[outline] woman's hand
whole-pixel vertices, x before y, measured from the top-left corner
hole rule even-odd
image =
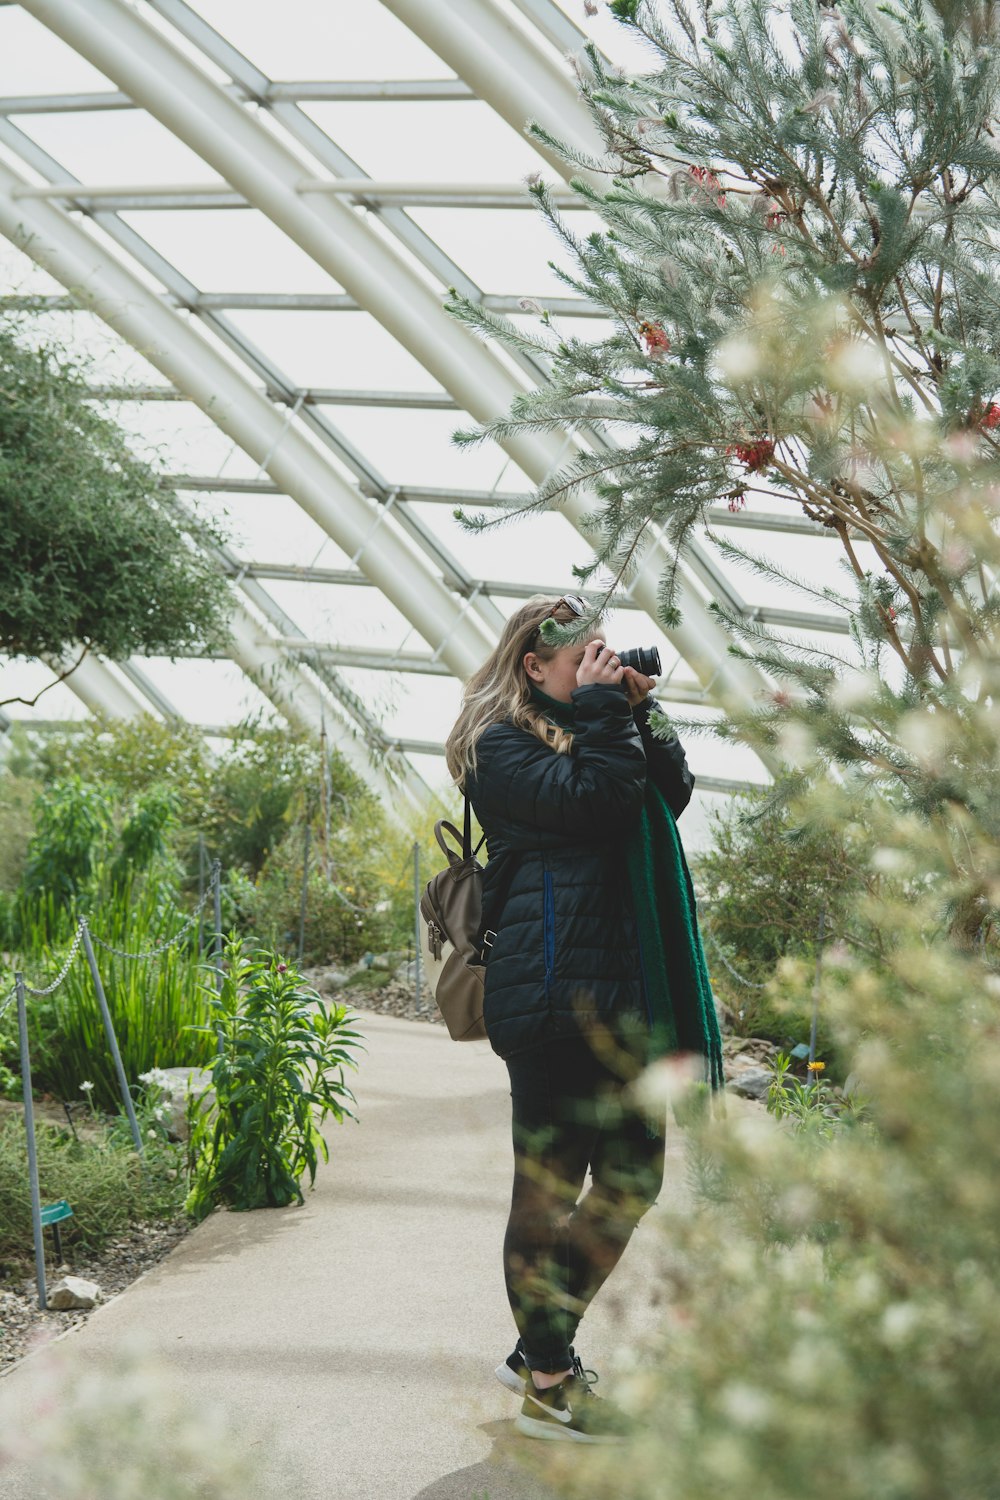
[[[620,666],[617,656],[599,638],[587,643],[583,657],[577,670],[577,686],[596,683],[611,685],[617,685],[622,682],[623,674],[628,670]]]
[[[649,677],[630,667],[623,668],[625,690],[630,704],[633,708],[643,701],[656,683],[655,677]]]

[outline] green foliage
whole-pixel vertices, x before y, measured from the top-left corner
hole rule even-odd
[[[0,502],[5,520],[0,539],[0,646],[7,654],[26,657],[94,649],[115,660],[134,653],[161,654],[217,648],[227,640],[228,584],[199,543],[219,540],[210,527],[189,517],[179,518],[155,470],[132,454],[124,434],[89,400],[86,370],[52,346],[32,347],[9,326],[0,327]]]
[[[33,804],[40,789],[39,783],[31,778],[0,771],[0,893],[11,893],[20,882],[34,825]],[[0,935],[0,947],[4,940]]]
[[[322,808],[328,803],[333,829],[356,817],[381,827],[386,814],[340,754],[330,753],[328,775],[324,775],[323,751],[304,734],[248,719],[238,726],[220,756],[214,760],[198,730],[187,725],[167,725],[148,715],[128,721],[89,719],[79,729],[32,738],[22,732],[11,758],[11,769],[49,784],[74,774],[105,789],[116,807],[127,806],[143,795],[174,796],[172,851],[183,861],[189,889],[197,883],[199,836],[209,861],[218,857],[225,871],[240,870],[256,879],[267,859],[309,808],[319,831],[323,826]]]
[[[198,1117],[191,1134],[192,1186],[187,1208],[199,1220],[219,1201],[238,1211],[304,1202],[299,1181],[308,1169],[310,1185],[314,1182],[319,1153],[328,1161],[330,1152],[319,1128],[327,1116],[356,1118],[344,1100],[355,1097],[343,1080],[343,1066],[358,1067],[350,1053],[361,1035],[348,1027],[346,1006],[328,1008],[304,987],[295,969],[262,950],[255,959],[244,956],[242,941],[232,935],[225,948],[225,980],[220,994],[211,993],[212,1022],[201,1030],[209,1037],[221,1037],[221,1047],[212,1069],[217,1108]]]
[[[832,1085],[821,1075],[826,1063],[818,1060],[811,1064],[812,1074],[806,1082],[794,1077],[789,1078],[791,1055],[779,1052],[775,1060],[766,1101],[768,1112],[778,1118],[792,1118],[800,1132],[810,1131],[825,1140],[831,1139],[837,1131],[849,1125],[867,1124],[868,1110],[865,1100],[857,1097],[855,1091],[836,1093]]]
[[[121,958],[95,942],[95,953],[127,1078],[132,1081],[151,1068],[206,1063],[211,1056],[211,1043],[190,1028],[203,1023],[208,1012],[201,985],[201,964],[196,947],[197,927],[180,942],[154,959]],[[60,988],[50,997],[27,997],[33,1086],[64,1099],[77,1098],[82,1080],[93,1081],[95,1102],[102,1108],[113,1111],[119,1098],[119,1089],[90,970],[81,948]],[[180,931],[185,919],[167,887],[154,878],[107,888],[90,922],[95,936],[123,952],[136,953],[156,948]],[[23,933],[32,964],[25,977],[36,988],[44,988],[61,968],[67,949],[47,945],[44,919],[35,933]],[[20,1068],[13,1006],[0,1023],[0,1062]],[[2,974],[2,993],[6,995],[13,981],[13,965]]]
[[[185,1188],[183,1177],[183,1151],[159,1136],[147,1140],[142,1167],[131,1142],[117,1126],[98,1121],[76,1139],[69,1129],[36,1120],[36,1146],[42,1202],[68,1200],[74,1214],[60,1226],[64,1253],[71,1264],[77,1252],[95,1256],[132,1223],[178,1217],[182,1213]],[[27,1271],[33,1263],[33,1244],[25,1130],[22,1114],[0,1115],[0,1266]]]
[[[712,843],[696,860],[700,912],[708,947],[713,988],[733,1014],[736,1034],[766,1036],[776,1041],[808,1039],[812,1007],[807,993],[795,1014],[778,1014],[762,989],[786,954],[813,958],[820,947],[847,936],[850,901],[864,875],[849,859],[842,842],[823,827],[793,820],[781,785],[758,792],[744,792],[710,813]],[[741,984],[718,957],[719,950],[747,983]],[[823,1054],[828,1038],[818,1037],[818,1048]]]
[[[34,808],[35,828],[28,850],[21,890],[23,900],[27,906],[43,895],[52,898],[57,908],[66,907],[89,886],[102,845],[111,828],[111,808],[101,789],[82,780],[77,774],[41,790]]]

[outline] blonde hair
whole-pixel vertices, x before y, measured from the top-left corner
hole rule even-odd
[[[535,595],[510,617],[493,652],[465,684],[460,714],[444,745],[448,770],[460,789],[464,790],[466,775],[477,768],[476,748],[479,737],[489,725],[509,718],[514,724],[534,734],[557,753],[570,753],[573,734],[547,720],[540,706],[530,697],[530,681],[523,667],[523,656],[531,649],[543,662],[551,661],[559,648],[534,639],[543,620],[549,617],[564,625],[577,618],[565,602],[556,606],[559,596]],[[600,629],[595,620],[589,639]]]

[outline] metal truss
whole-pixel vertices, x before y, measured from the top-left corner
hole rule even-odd
[[[342,198],[378,210],[378,221],[441,282],[504,312],[520,312],[518,297],[486,297],[403,211],[402,202],[423,202],[445,184],[373,182],[297,105],[308,99],[484,99],[522,130],[525,99],[538,88],[550,115],[534,110],[560,134],[586,116],[567,73],[489,0],[463,0],[462,21],[444,0],[383,0],[394,13],[422,11],[412,30],[435,28],[442,45],[459,30],[465,46],[478,29],[478,65],[456,66],[457,80],[393,84],[276,84],[266,78],[179,0],[147,0],[150,5],[233,78],[227,87],[212,83],[121,0],[79,7],[66,0],[25,0],[25,7],[128,92],[0,100],[0,112],[145,108],[219,170],[223,182],[190,190],[189,199],[246,203],[266,214],[346,288],[344,294],[203,294],[110,210],[132,203],[178,205],[174,189],[94,189],[78,183],[6,120],[0,134],[50,185],[20,184],[18,207],[33,214],[48,208],[69,226],[66,211],[78,206],[167,288],[163,298],[144,290],[148,304],[191,310],[264,384],[264,394],[243,383],[243,395],[286,408],[278,452],[290,448],[301,422],[354,474],[375,521],[375,532],[363,542],[364,570],[293,570],[220,556],[219,563],[265,619],[265,626],[246,609],[239,648],[263,651],[277,676],[306,660],[341,704],[350,698],[336,664],[468,675],[469,660],[457,665],[453,645],[472,631],[484,655],[504,618],[489,598],[529,595],[534,588],[471,578],[408,506],[415,501],[486,503],[466,492],[390,486],[316,408],[363,404],[467,411],[480,421],[505,411],[518,385],[494,354],[444,314],[434,294]],[[340,392],[296,388],[221,315],[237,307],[370,312],[438,378],[441,394]],[[451,603],[451,620],[430,631],[423,608],[404,613],[436,650],[432,657],[396,652],[363,652],[306,639],[260,585],[265,577],[321,575],[324,582],[367,582],[401,603],[365,563],[384,538],[406,531],[411,567],[441,567],[438,586]],[[758,674],[726,656],[726,638],[689,582],[684,593],[685,627],[669,636],[721,704],[742,705],[765,684]],[[709,557],[698,555],[693,567],[702,584],[747,613],[806,628],[838,628],[823,616],[748,609]],[[547,437],[511,441],[507,451],[536,483],[568,456],[567,446]],[[514,0],[518,8],[557,46],[580,46],[580,33],[549,0]],[[313,513],[272,457],[260,469],[274,476],[235,484],[193,477],[182,487],[286,493]],[[243,104],[262,106],[336,178],[316,178]],[[661,549],[653,549],[630,596],[615,605],[644,610],[653,618]],[[733,516],[717,506],[711,522],[827,535],[799,517]],[[98,390],[93,395],[138,399],[198,399],[165,367],[172,389]],[[505,192],[471,184],[447,184],[448,201],[509,206]],[[429,743],[392,739],[354,714],[364,734],[387,750],[430,754]],[[603,317],[602,310],[571,297],[537,300],[565,317]],[[704,703],[705,690],[675,684],[664,699]],[[66,299],[15,299],[27,305],[79,306],[71,290]],[[521,359],[533,384],[547,377],[543,361]],[[582,502],[561,508],[584,535]],[[150,701],[153,697],[138,668],[131,680]],[[181,75],[193,88],[169,98]],[[592,138],[588,148],[603,155],[603,144]]]
[[[65,0],[28,0],[25,6],[219,171],[232,188],[267,215],[321,265],[435,375],[441,385],[479,421],[505,412],[518,388],[505,365],[468,330],[447,317],[433,293],[391,248],[333,195],[298,192],[305,165],[273,135],[120,0],[97,0],[84,11]],[[685,626],[671,634],[702,680],[712,682],[719,700],[743,707],[767,684],[760,673],[726,655],[726,637],[689,585],[684,595]],[[234,68],[250,66],[179,0],[155,0],[155,7],[234,77]],[[535,482],[539,481],[565,458],[565,446],[552,436],[520,435],[503,445]],[[521,34],[506,38],[503,75],[521,91],[537,60]],[[631,592],[656,620],[656,586],[665,556],[647,555]],[[327,147],[323,164],[342,175],[349,171],[333,143],[310,123],[308,132],[296,121],[295,134],[313,152],[321,137]],[[561,104],[578,106],[570,79],[564,75],[555,91]],[[582,501],[564,506],[564,514],[587,536]],[[424,11],[451,22],[456,12],[431,4]],[[493,103],[490,93],[477,80],[475,93]],[[489,60],[490,51],[479,38],[479,58]],[[508,64],[513,53],[519,77],[514,80]],[[560,69],[541,66],[550,82]]]
[[[370,503],[346,485],[338,472],[278,416],[271,403],[250,388],[194,329],[182,322],[122,267],[108,261],[94,242],[60,212],[43,203],[13,203],[8,186],[17,180],[9,168],[0,166],[0,185],[6,189],[0,209],[4,232],[66,284],[87,286],[99,312],[168,376],[178,381],[222,426],[273,474],[285,469],[284,488],[306,507],[345,550],[354,549],[355,558],[376,582],[379,571],[386,575],[379,584],[389,597],[411,594],[409,613],[418,630],[450,651],[452,668],[471,670],[477,658],[459,655],[460,642],[447,640],[459,610],[454,598],[434,576],[420,569],[411,550],[386,527],[375,537]],[[273,661],[246,663],[254,679],[282,700]],[[443,613],[435,630],[428,600]],[[227,395],[231,408],[224,417],[219,410]],[[242,631],[244,653],[253,634]],[[416,591],[425,581],[428,586],[422,599]],[[288,699],[284,708],[301,716]],[[338,720],[331,708],[331,731]]]

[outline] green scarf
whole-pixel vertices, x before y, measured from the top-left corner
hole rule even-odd
[[[693,885],[673,813],[658,787],[648,777],[640,820],[626,840],[625,853],[641,947],[644,981],[650,1012],[648,1024],[648,1060],[680,1052],[700,1052],[705,1060],[705,1079],[713,1101],[718,1093],[718,1114],[725,1116],[722,1044],[700,933]],[[576,725],[574,704],[553,699],[532,683],[530,693],[550,721],[572,732]]]

